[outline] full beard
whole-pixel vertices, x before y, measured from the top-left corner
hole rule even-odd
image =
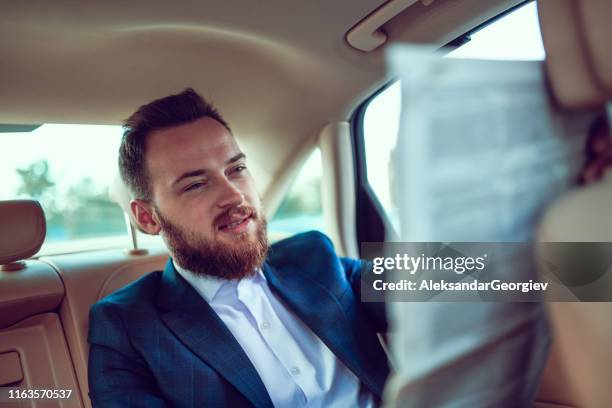
[[[249,208],[254,215],[252,221],[256,223],[255,239],[252,241],[250,234],[244,233],[236,236],[236,242],[229,244],[204,238],[193,232],[182,229],[157,212],[164,238],[172,253],[175,261],[182,267],[199,276],[209,276],[229,280],[236,280],[255,275],[258,268],[262,266],[268,252],[268,243],[266,229],[266,218]]]

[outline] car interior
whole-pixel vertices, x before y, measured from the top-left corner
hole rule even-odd
[[[321,229],[332,239],[339,255],[359,257],[359,243],[393,238],[392,222],[368,178],[363,130],[364,114],[371,102],[394,83],[386,67],[385,52],[394,43],[430,44],[446,53],[468,44],[477,32],[528,6],[536,10],[546,55],[545,61],[549,84],[559,106],[569,111],[604,106],[612,95],[612,54],[607,46],[612,8],[607,1],[559,0],[393,0],[287,2],[283,1],[189,1],[75,2],[4,1],[0,21],[0,82],[0,143],[5,163],[26,156],[30,148],[42,157],[57,157],[82,157],[69,172],[87,175],[88,161],[101,154],[98,145],[118,146],[118,137],[89,142],[87,129],[76,135],[73,142],[36,146],[38,139],[33,137],[24,149],[3,141],[3,137],[24,138],[44,124],[102,125],[117,128],[140,104],[192,87],[219,107],[249,160],[269,220],[289,206],[293,187],[317,167],[318,193],[308,190],[301,196],[318,202]],[[160,241],[140,234],[129,214],[129,194],[117,176],[116,157],[99,170],[105,180],[104,199],[113,204],[112,212],[86,212],[106,225],[117,223],[119,234],[112,240],[51,238],[57,231],[49,213],[55,209],[44,200],[52,194],[30,194],[24,189],[0,190],[0,387],[72,389],[75,397],[45,405],[36,400],[22,400],[10,406],[90,407],[87,378],[89,309],[94,303],[148,273],[163,268],[169,253]],[[555,339],[534,407],[612,407],[609,380],[612,376],[612,331],[607,303],[550,303]],[[573,235],[579,228],[560,226],[585,212],[606,218],[606,195],[595,193],[566,202],[546,219],[549,239],[590,241],[591,233],[606,241],[612,238],[605,223],[585,221],[579,225],[584,234]],[[305,219],[296,231],[269,231],[273,240],[319,225]],[[3,182],[19,172],[0,166]],[[68,202],[78,196],[76,190],[68,191]]]

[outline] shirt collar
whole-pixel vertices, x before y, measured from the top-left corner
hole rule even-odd
[[[196,275],[196,274],[182,267],[172,259],[173,265],[176,270],[207,302],[211,302],[219,291],[221,287],[227,284],[236,284],[240,281],[232,281],[211,276]],[[266,279],[261,268],[258,268],[256,276],[260,277],[265,281]],[[244,278],[251,281],[254,278]]]

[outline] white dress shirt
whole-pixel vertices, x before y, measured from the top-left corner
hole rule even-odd
[[[275,407],[373,407],[372,394],[360,382],[357,378],[302,321],[291,312],[271,291],[260,268],[255,276],[237,281],[230,281],[209,277],[197,276],[174,263],[176,269],[209,304],[218,315],[236,339],[257,371]]]

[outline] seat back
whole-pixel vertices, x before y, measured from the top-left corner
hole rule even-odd
[[[590,108],[602,108],[612,97],[612,48],[608,47],[612,35],[612,2],[605,0],[539,0],[538,4],[543,40],[547,54],[546,65],[551,88],[560,107],[569,111]],[[555,338],[549,361],[544,373],[536,406],[605,407],[612,406],[612,394],[609,387],[612,363],[612,303],[553,302],[548,304]],[[612,174],[608,173],[601,182],[584,187],[568,194],[551,207],[544,217],[538,233],[540,241],[559,242],[612,242]]]
[[[65,340],[57,310],[64,296],[64,288],[57,272],[49,265],[43,262],[34,260],[26,260],[37,253],[44,240],[46,232],[46,224],[43,210],[37,202],[29,200],[0,201],[0,383],[0,387],[15,387],[26,389],[71,390],[70,398],[63,401],[58,405],[68,407],[81,407],[82,402],[68,348]],[[40,403],[33,399],[25,399],[19,401],[20,407],[33,407]]]

